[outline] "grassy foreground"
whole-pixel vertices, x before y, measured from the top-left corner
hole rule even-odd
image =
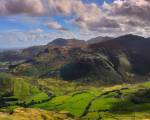
[[[85,120],[150,120],[150,82],[141,83],[137,84],[127,84],[117,85],[112,87],[106,86],[108,87],[96,87],[89,85],[78,83],[70,82],[59,80],[48,78],[50,79],[40,79],[28,77],[18,77],[10,75],[5,75],[0,76],[0,81],[3,88],[0,93],[1,97],[0,96],[1,103],[0,112],[1,110],[0,116],[0,120],[3,118],[12,118],[9,120],[15,120],[17,116],[21,120],[26,120],[26,116],[32,116],[30,120],[51,120],[51,116],[56,115],[65,116],[65,118],[60,118],[57,120],[68,120],[72,119]],[[46,116],[50,115],[50,117],[42,118],[43,114]],[[38,114],[35,116],[32,112]],[[53,117],[52,120],[56,120]],[[22,108],[24,107],[29,109]]]
[[[123,84],[125,85],[119,85],[112,87],[103,87],[99,88],[89,87],[88,86],[87,89],[82,89],[86,87],[85,86],[80,90],[79,91],[77,86],[77,91],[66,95],[57,96],[52,99],[51,100],[44,103],[38,104],[36,104],[30,107],[32,107],[39,108],[48,110],[67,111],[74,116],[76,117],[74,118],[79,118],[85,120],[98,120],[102,119],[107,120],[117,120],[115,119],[122,120],[132,120],[134,119],[139,120],[150,119],[150,98],[149,94],[150,90],[150,82],[145,82],[147,83],[143,83],[134,85],[129,85]]]
[[[19,108],[15,110],[12,114],[4,113],[0,113],[0,120],[73,120],[72,118],[68,117],[66,113],[61,113],[49,111],[46,111],[38,109],[31,109]]]

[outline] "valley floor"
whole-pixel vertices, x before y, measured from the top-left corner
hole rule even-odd
[[[5,76],[5,82],[3,81],[4,75],[3,76],[3,80],[0,75],[0,82],[3,83],[3,92],[1,89],[0,106],[0,120],[60,120],[73,120],[71,119],[80,120],[150,120],[150,82],[141,83],[135,84],[127,84],[117,85],[110,87],[95,87],[91,85],[87,85],[79,83],[69,82],[61,80],[51,79],[52,78],[46,79],[40,79],[28,77],[18,77],[9,75]],[[10,91],[10,86],[6,85],[11,82],[8,80],[11,80],[12,86]],[[10,92],[11,90],[11,94],[7,94]]]

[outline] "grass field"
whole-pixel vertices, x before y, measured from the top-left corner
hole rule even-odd
[[[114,86],[112,87],[98,88],[95,87],[95,89],[91,87],[90,89],[90,87],[86,90],[81,91],[77,89],[77,91],[72,93],[73,94],[69,93],[68,95],[63,95],[54,97],[53,99],[47,102],[40,104],[33,105],[32,107],[44,109],[48,110],[67,111],[77,118],[90,120],[94,120],[102,118],[105,119],[133,120],[133,117],[138,120],[143,119],[145,118],[150,119],[149,112],[150,114],[150,103],[147,101],[150,101],[150,97],[146,94],[145,97],[143,93],[149,91],[150,87],[150,82],[145,82],[147,83],[143,83],[134,85],[127,84]],[[140,101],[141,97],[140,95],[140,91],[143,91],[142,95],[142,101]]]
[[[46,79],[40,79],[28,77],[18,77],[9,75],[11,76],[6,76],[0,79],[5,87],[5,91],[1,92],[2,93],[6,92],[7,93],[11,91],[12,94],[9,96],[4,96],[2,97],[5,103],[10,103],[10,105],[6,107],[1,107],[0,111],[12,111],[19,107],[24,107],[40,109],[51,111],[69,113],[74,119],[85,120],[129,120],[150,120],[150,82],[141,83],[137,84],[125,84],[113,86],[100,87],[96,87],[89,85],[53,79],[52,78]],[[6,85],[9,83],[12,83],[11,89],[7,89],[11,86]],[[4,79],[7,80],[4,83]],[[21,104],[15,104],[17,103],[23,103]]]

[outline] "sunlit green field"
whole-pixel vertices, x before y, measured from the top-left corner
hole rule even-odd
[[[10,75],[0,75],[0,82],[3,83],[3,91],[1,91],[1,101],[8,105],[0,109],[3,112],[9,112],[14,110],[19,107],[36,108],[45,110],[50,111],[62,112],[69,113],[74,119],[85,120],[102,120],[100,119],[109,120],[141,120],[150,119],[150,82],[141,83],[137,84],[123,84],[121,85],[101,87],[83,84],[79,83],[71,82],[49,78],[50,79],[43,79],[27,77],[18,77]],[[8,86],[8,83],[11,83],[11,86]]]

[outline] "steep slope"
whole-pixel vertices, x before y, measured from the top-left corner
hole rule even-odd
[[[118,71],[120,70],[119,67],[121,63],[121,62],[125,62],[126,64],[127,65],[131,67],[130,72],[135,73],[139,75],[148,75],[150,71],[150,58],[149,54],[150,50],[150,40],[146,38],[138,36],[132,35],[125,35],[112,40],[96,44],[91,45],[90,47],[96,51],[101,50],[102,52],[103,53],[108,56],[110,60],[116,62],[118,61],[119,62],[114,64],[116,64],[116,68]],[[122,61],[119,60],[121,59]],[[125,58],[122,58],[123,57]],[[114,60],[115,59],[117,60]]]

